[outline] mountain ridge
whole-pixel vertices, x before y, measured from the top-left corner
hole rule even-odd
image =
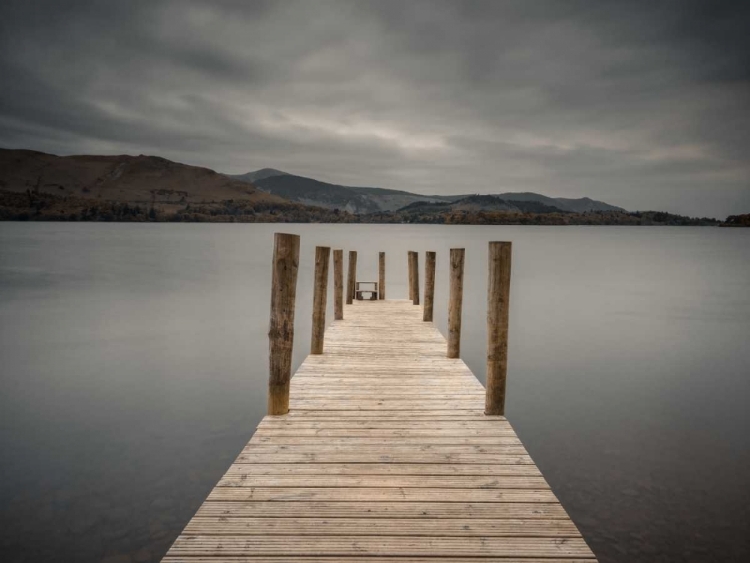
[[[226,175],[231,178],[252,183],[258,180],[261,180],[269,177],[283,175],[288,175],[288,173],[272,168],[263,168],[258,170],[238,175]]]
[[[309,205],[314,205],[361,214],[380,212],[394,212],[419,202],[426,203],[453,202],[474,196],[487,195],[509,202],[535,202],[549,208],[547,212],[557,211],[579,213],[593,211],[627,211],[623,208],[587,197],[579,198],[557,198],[531,192],[509,192],[489,194],[425,195],[400,190],[372,187],[359,187],[334,184],[269,168],[262,169],[229,177],[242,181],[252,181],[257,188],[290,200]],[[529,207],[524,205],[508,205],[508,210],[518,210]],[[486,200],[492,209],[497,209],[497,204]]]
[[[264,169],[249,173],[259,185],[233,178],[210,169],[176,162],[158,156],[138,155],[85,155],[59,156],[32,150],[0,148],[0,220],[115,221],[250,222],[388,223],[566,225],[724,225],[715,219],[686,217],[658,211],[629,212],[589,198],[552,198],[530,192],[495,194],[470,194],[443,196],[414,194],[406,191],[371,187],[351,187],[325,183],[314,179],[291,175],[276,169]],[[745,216],[734,216],[725,225],[744,226],[750,224]],[[288,190],[293,201],[277,195],[281,188]]]

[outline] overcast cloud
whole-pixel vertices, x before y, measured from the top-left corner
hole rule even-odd
[[[750,3],[601,1],[403,1],[147,2],[3,1],[0,6],[0,147],[28,148],[61,154],[153,154],[234,174],[269,166],[335,183],[376,186],[436,194],[534,191],[563,198],[588,196],[631,209],[661,209],[693,215],[725,216],[750,210]]]

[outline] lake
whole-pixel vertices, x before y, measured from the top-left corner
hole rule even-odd
[[[0,223],[0,560],[5,562],[100,561],[115,563],[158,561],[253,433],[265,412],[272,235],[276,231],[300,233],[302,245],[297,295],[295,369],[309,350],[315,244],[358,251],[359,279],[377,279],[377,252],[387,252],[387,293],[390,298],[406,298],[406,250],[437,250],[436,323],[445,335],[447,319],[448,249],[466,247],[462,356],[479,378],[484,378],[487,241],[513,240],[507,415],[542,472],[602,562],[661,561],[750,561],[750,230],[703,228],[200,224]]]

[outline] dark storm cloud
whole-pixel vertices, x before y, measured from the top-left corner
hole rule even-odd
[[[686,213],[719,215],[750,210],[750,166],[745,155],[750,144],[750,47],[746,31],[750,18],[746,3],[670,2],[325,1],[273,2],[26,2],[4,2],[0,8],[0,146],[33,148],[58,153],[151,153],[232,173],[269,166],[340,183],[383,186],[432,193],[535,191],[566,197],[590,196],[635,209],[660,208]]]

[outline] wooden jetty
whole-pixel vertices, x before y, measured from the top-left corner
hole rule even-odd
[[[325,330],[323,352],[309,355],[289,383],[282,370],[290,367],[290,342],[293,338],[294,293],[299,246],[277,237],[272,305],[269,410],[269,414],[163,559],[166,563],[335,562],[510,562],[539,563],[596,561],[593,554],[504,416],[507,322],[510,273],[510,243],[490,244],[490,282],[488,300],[488,386],[486,390],[456,353],[432,323],[423,321],[423,308],[415,305],[415,294],[408,300],[353,301]],[[463,271],[463,252],[451,252],[452,308],[459,308]],[[325,323],[325,300],[317,296],[314,323]],[[454,312],[452,335],[460,339],[460,313]],[[434,278],[434,254],[427,263],[427,279]],[[335,279],[336,299],[342,300],[343,280]],[[315,293],[326,292],[328,287],[316,276]],[[338,263],[333,276],[343,278],[343,265]],[[323,344],[314,326],[314,345]],[[381,253],[380,264],[384,272],[385,260]]]

